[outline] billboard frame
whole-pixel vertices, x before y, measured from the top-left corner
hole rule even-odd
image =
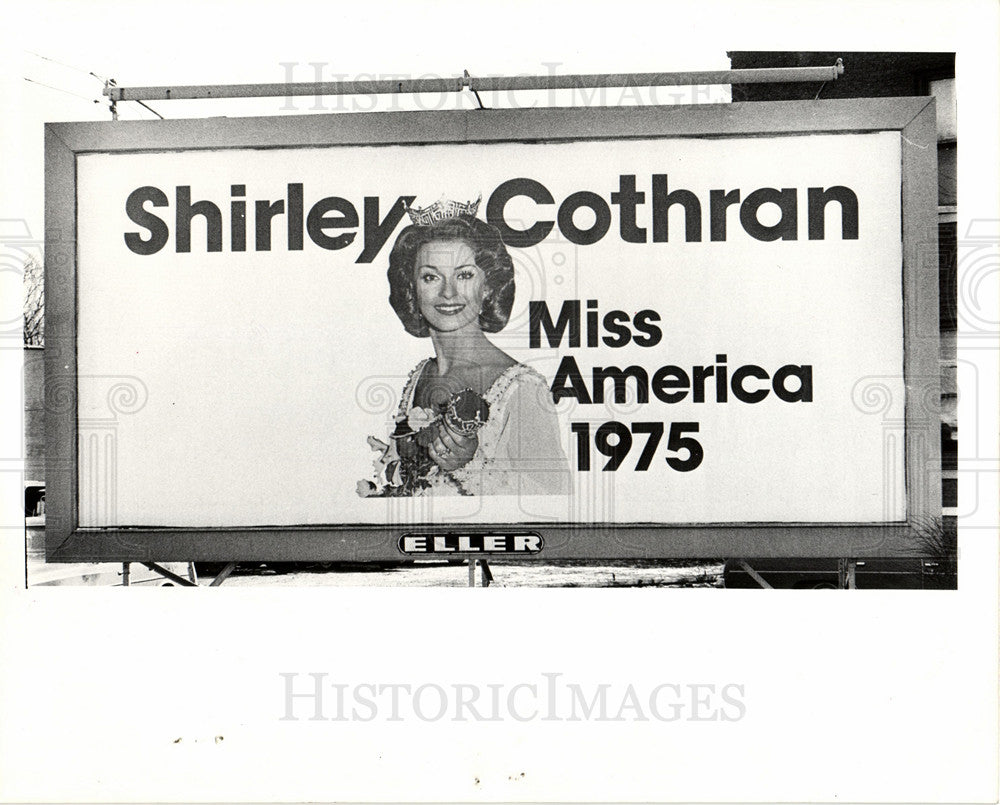
[[[922,531],[941,515],[939,349],[936,203],[937,185],[935,104],[931,97],[668,106],[387,112],[276,117],[70,123],[48,123],[45,128],[46,463],[47,493],[46,553],[48,561],[384,561],[402,558],[397,542],[403,533],[432,535],[530,531],[544,534],[544,550],[519,559],[846,557],[920,556]],[[905,420],[902,424],[905,464],[906,520],[892,523],[713,523],[483,524],[458,528],[435,525],[330,525],[205,528],[148,527],[82,528],[78,526],[77,301],[77,206],[76,157],[85,154],[455,143],[550,142],[670,138],[768,137],[811,134],[859,134],[895,130],[901,137],[901,218]]]

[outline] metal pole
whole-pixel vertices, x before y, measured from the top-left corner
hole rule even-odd
[[[142,564],[149,569],[159,574],[165,578],[181,586],[198,586],[191,581],[180,576],[153,562],[149,562],[143,561]]]
[[[573,75],[478,77],[465,75],[452,78],[258,84],[168,86],[119,87],[109,83],[103,93],[114,101],[311,96],[366,94],[392,94],[438,92],[459,92],[467,88],[474,92],[486,91],[615,88],[650,86],[690,86],[694,85],[821,82],[834,80],[845,71],[840,59],[831,67],[762,68],[710,71]]]
[[[761,588],[768,589],[773,589],[773,587],[754,569],[743,559],[737,561],[741,567]]]
[[[857,561],[850,559],[838,559],[838,571],[839,583],[838,585],[840,589],[856,589],[856,573]]]
[[[228,562],[208,586],[214,587],[222,585],[225,580],[229,577],[236,567],[237,562]]]
[[[117,99],[112,96],[112,91],[117,88],[115,79],[111,78],[105,81],[103,94],[109,97],[109,110],[112,116],[112,120],[117,121],[118,119],[117,104]]]

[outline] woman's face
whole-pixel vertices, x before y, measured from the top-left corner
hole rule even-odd
[[[479,328],[479,317],[485,293],[485,273],[475,263],[474,252],[470,246],[461,240],[441,240],[425,243],[417,252],[415,263],[415,281],[418,307],[431,329],[446,332],[456,331],[472,326]]]

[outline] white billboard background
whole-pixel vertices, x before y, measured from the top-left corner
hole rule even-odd
[[[78,351],[80,444],[80,525],[215,526],[411,522],[883,522],[904,518],[902,442],[884,445],[883,418],[903,417],[899,137],[885,133],[761,138],[622,140],[606,142],[464,144],[82,155],[78,160]],[[389,307],[386,271],[392,236],[371,264],[356,264],[364,234],[343,250],[327,252],[306,239],[303,251],[287,251],[284,214],[273,220],[272,251],[254,252],[253,214],[247,212],[248,251],[229,252],[230,185],[246,184],[246,201],[285,199],[288,183],[303,183],[306,209],[328,195],[349,199],[362,215],[364,196],[380,196],[382,217],[399,195],[416,195],[420,207],[444,195],[462,200],[482,194],[481,218],[492,189],[510,178],[529,177],[548,187],[557,204],[539,207],[525,198],[510,202],[506,215],[516,228],[555,218],[558,203],[575,190],[592,190],[608,201],[622,174],[633,174],[646,199],[636,218],[651,240],[651,175],[668,173],[670,189],[691,189],[702,202],[702,241],[686,243],[681,206],[670,209],[670,243],[624,243],[614,205],[610,232],[597,244],[576,247],[554,232],[537,247],[510,250],[517,268],[517,294],[509,327],[490,338],[513,357],[537,368],[551,382],[561,357],[573,355],[589,388],[594,366],[641,364],[650,375],[662,365],[711,365],[724,352],[730,369],[754,363],[773,373],[784,364],[813,365],[814,402],[785,403],[771,394],[762,403],[715,402],[711,381],[704,402],[593,405],[559,404],[566,456],[576,465],[572,421],[697,421],[705,459],[696,470],[682,474],[667,467],[665,437],[648,472],[633,471],[644,437],[639,437],[617,473],[601,473],[604,457],[594,451],[591,473],[576,473],[571,496],[398,499],[359,498],[355,483],[373,475],[368,435],[384,439],[407,373],[433,350],[429,340],[410,337]],[[565,299],[598,300],[600,311],[655,309],[665,338],[655,347],[598,348],[528,349],[527,302],[545,299],[554,318]],[[743,197],[761,187],[798,189],[798,241],[760,242],[743,231],[735,207],[729,209],[727,241],[709,241],[708,202],[710,189],[740,189]],[[151,209],[172,229],[169,243],[155,255],[139,256],[125,247],[124,232],[146,232],[126,217],[125,199],[144,184],[164,190],[171,206]],[[174,252],[175,186],[190,185],[193,200],[212,200],[223,212],[223,252],[206,253],[204,218],[193,219],[191,253]],[[851,187],[859,201],[859,239],[842,241],[838,203],[828,205],[825,240],[807,240],[807,187]],[[106,416],[108,376],[138,379],[146,402],[117,420],[112,459],[89,454],[108,447],[86,439],[85,421]],[[875,417],[859,409],[852,394],[857,383],[872,376],[887,385],[893,408]],[[764,206],[759,217],[764,225],[777,222],[777,208]],[[586,229],[589,213],[580,211],[575,222]]]

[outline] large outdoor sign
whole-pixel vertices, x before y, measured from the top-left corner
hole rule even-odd
[[[915,551],[915,527],[939,512],[934,114],[929,98],[655,108],[445,112],[49,126],[47,133],[47,329],[49,552],[54,559],[390,559],[402,556],[495,554],[539,558],[810,555],[863,556]]]

